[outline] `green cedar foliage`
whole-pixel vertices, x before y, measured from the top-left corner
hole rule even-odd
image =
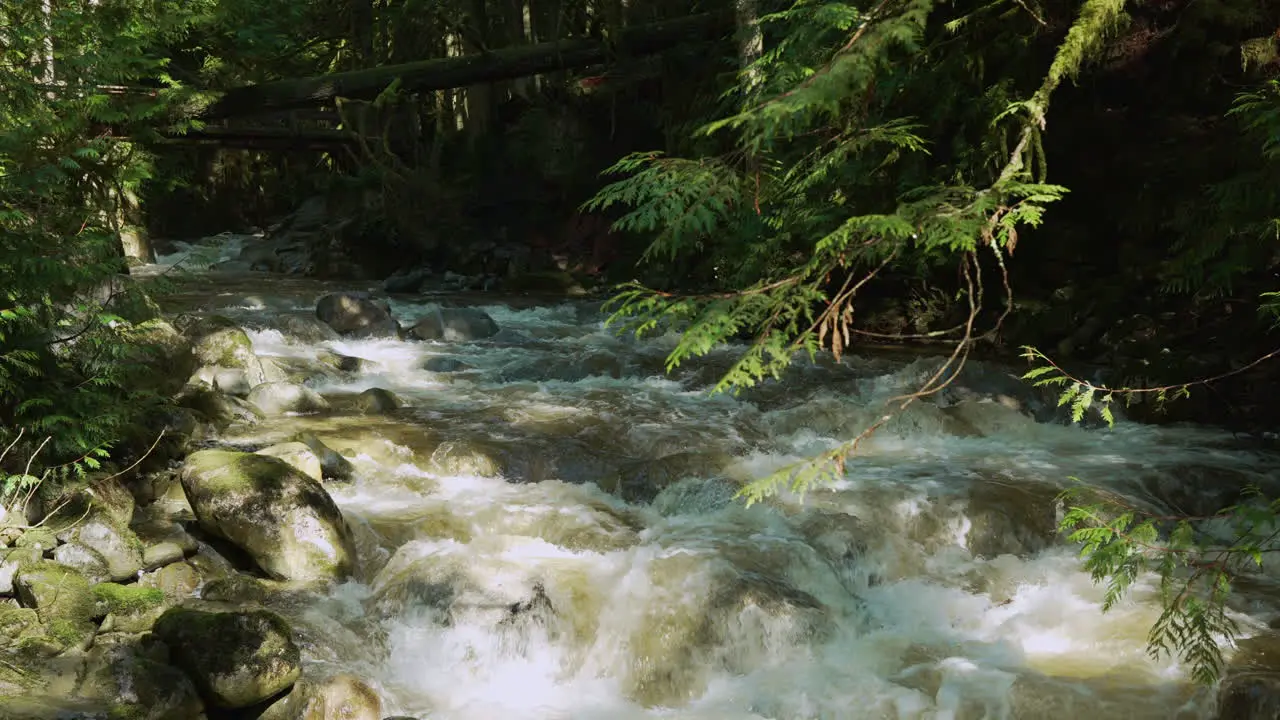
[[[1220,678],[1224,664],[1223,647],[1233,641],[1239,629],[1227,610],[1234,581],[1262,570],[1265,558],[1280,550],[1280,500],[1267,498],[1259,488],[1248,488],[1241,502],[1206,517],[1156,514],[1119,498],[1080,486],[1064,494],[1063,501],[1070,506],[1060,525],[1071,541],[1080,543],[1085,566],[1096,581],[1107,584],[1104,612],[1122,600],[1142,574],[1153,571],[1160,577],[1163,612],[1149,633],[1149,652],[1156,657],[1175,653],[1191,666],[1193,677],[1207,685]],[[1180,244],[1175,260],[1185,260],[1187,252],[1208,252],[1198,260],[1217,273],[1190,277],[1184,268],[1178,275],[1201,291],[1244,271],[1231,265],[1229,249],[1236,248],[1246,256],[1280,237],[1280,201],[1272,184],[1247,190],[1244,183],[1257,183],[1280,172],[1280,83],[1269,79],[1255,89],[1241,94],[1228,113],[1240,121],[1244,143],[1260,155],[1260,162],[1210,190],[1221,204],[1218,235]],[[1188,396],[1191,388],[1245,371],[1280,354],[1280,349],[1222,375],[1171,386],[1148,388],[1108,388],[1074,377],[1039,350],[1025,347],[1025,357],[1034,366],[1023,377],[1035,385],[1061,388],[1059,406],[1070,406],[1072,422],[1080,422],[1093,411],[1108,425],[1115,423],[1111,402],[1117,395],[1127,402],[1140,394],[1155,395],[1158,404]],[[1262,294],[1261,312],[1280,318],[1280,292]]]
[[[125,268],[121,245],[120,201],[149,176],[149,158],[141,144],[187,96],[179,84],[167,76],[159,45],[183,34],[191,18],[182,8],[155,0],[118,0],[111,2],[9,3],[0,8],[0,97],[0,239],[0,448],[0,478],[6,478],[0,503],[7,504],[21,488],[42,480],[76,477],[101,464],[115,443],[160,427],[143,428],[158,399],[150,391],[156,384],[141,376],[147,348],[135,342],[154,310],[121,273]]]
[[[685,257],[715,269],[715,289],[702,295],[679,296],[631,283],[614,298],[612,321],[638,333],[678,328],[683,336],[667,360],[669,368],[744,335],[755,339],[714,389],[733,390],[779,376],[800,350],[811,354],[827,347],[839,355],[854,340],[851,325],[859,292],[885,268],[918,273],[958,264],[970,318],[955,328],[957,362],[984,333],[976,324],[990,276],[1002,277],[1023,227],[1039,225],[1046,209],[1067,190],[1047,182],[1041,140],[1053,91],[1076,73],[1124,19],[1122,0],[1091,0],[1083,4],[1040,75],[998,76],[983,71],[984,52],[1004,53],[1014,40],[1048,32],[1031,6],[1013,2],[956,7],[927,0],[844,2],[802,0],[760,19],[767,42],[761,57],[741,73],[753,96],[741,97],[727,116],[705,124],[700,134],[724,137],[724,154],[680,159],[649,152],[626,157],[608,171],[618,178],[585,204],[586,210],[627,209],[614,228],[652,237],[644,259],[655,263]],[[827,454],[747,486],[742,493],[752,503],[786,485],[798,492],[841,468],[861,437]],[[900,406],[946,385],[942,372]],[[944,145],[955,133],[965,136],[965,153]],[[930,109],[940,105],[956,112],[941,120]],[[992,32],[1007,42],[991,44]]]

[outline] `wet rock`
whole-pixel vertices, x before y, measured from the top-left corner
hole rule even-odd
[[[345,292],[326,295],[317,302],[316,317],[325,323],[337,333],[346,337],[399,337],[400,327],[391,314],[389,305],[383,300],[376,300],[366,293]]]
[[[1259,635],[1238,641],[1238,650],[1229,662],[1218,690],[1218,717],[1224,720],[1270,720],[1280,716],[1280,634],[1273,632],[1265,632]]]
[[[358,372],[363,368],[365,361],[361,358],[344,355],[330,351],[326,351],[319,354],[317,358],[322,364],[341,372],[353,373]]]
[[[382,286],[384,291],[390,293],[415,293],[420,292],[423,286],[432,276],[431,269],[423,267],[416,268],[402,268],[384,280]]]
[[[966,537],[969,550],[977,557],[990,557],[1005,554],[1024,556],[1043,550],[1053,544],[1058,532],[1058,489],[1045,483],[984,480],[975,483],[970,489],[966,513],[971,526]]]
[[[438,307],[419,319],[407,333],[413,338],[425,341],[465,342],[493,337],[499,330],[497,323],[484,311],[474,308],[460,308]]]
[[[224,429],[233,423],[254,424],[265,416],[260,410],[243,399],[214,391],[210,388],[198,385],[187,385],[175,400],[179,406],[195,412],[199,419],[218,429]]]
[[[472,366],[455,358],[439,356],[428,359],[424,364],[423,369],[429,372],[442,373],[449,373],[460,372],[473,369]]]
[[[356,411],[363,415],[370,415],[387,414],[393,412],[400,407],[400,402],[396,395],[390,391],[380,388],[371,388],[364,391],[357,396],[355,405]]]
[[[340,674],[321,681],[299,680],[287,696],[271,706],[258,720],[380,720],[382,709],[381,699],[377,692],[361,679],[349,674]]]
[[[268,415],[282,415],[288,413],[306,413],[321,412],[329,409],[329,403],[315,391],[301,384],[284,382],[272,382],[256,386],[248,396],[248,401]]]
[[[445,441],[435,449],[430,458],[430,466],[433,472],[440,475],[484,477],[499,477],[502,473],[502,462],[498,454],[475,443],[459,440]]]
[[[228,368],[217,366],[202,366],[188,379],[188,384],[204,384],[216,391],[230,395],[241,397],[248,396],[253,384],[250,378],[249,372],[241,368]]]
[[[319,457],[307,444],[300,442],[289,442],[270,446],[257,451],[257,454],[279,458],[308,476],[318,481],[323,479],[322,465]]]
[[[147,643],[139,636],[127,636],[115,641],[98,641],[86,656],[83,677],[76,694],[81,697],[111,703],[106,717],[134,720],[188,720],[203,716],[204,706],[191,680],[180,670],[169,665],[165,647],[154,643]]]
[[[310,433],[302,433],[295,437],[295,441],[305,444],[320,459],[322,478],[347,482],[354,477],[354,467],[350,461],[340,453],[329,446],[315,435]]]
[[[262,569],[274,578],[302,581],[340,580],[350,575],[355,557],[354,540],[340,510],[319,483],[277,458],[254,454],[217,450],[204,450],[189,456],[183,469],[182,483],[201,528],[234,544],[247,552]]]
[[[305,315],[283,315],[273,318],[274,325],[284,336],[309,344],[314,344],[339,339],[340,335],[324,321],[312,314]]]
[[[173,662],[184,670],[210,705],[228,709],[245,708],[262,702],[289,688],[300,676],[300,653],[293,641],[290,626],[276,614],[264,610],[217,612],[178,607],[166,611],[157,622],[153,631],[156,637],[168,646]]]

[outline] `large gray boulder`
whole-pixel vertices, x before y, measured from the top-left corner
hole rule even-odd
[[[489,338],[497,334],[499,330],[497,323],[485,311],[474,308],[461,308],[437,307],[426,315],[420,318],[408,332],[411,337],[426,341],[465,342]]]
[[[384,300],[378,300],[366,293],[345,292],[331,294],[321,297],[317,304],[316,316],[340,335],[348,337],[366,338],[379,337],[398,337],[400,332],[399,325],[392,316],[389,304]]]
[[[280,458],[256,454],[222,450],[204,450],[189,455],[182,472],[182,486],[200,526],[205,531],[224,538],[247,552],[262,570],[275,579],[308,582],[338,581],[351,575],[356,554],[352,533],[340,510],[318,482]]]

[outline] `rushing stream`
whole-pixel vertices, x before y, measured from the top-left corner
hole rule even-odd
[[[296,279],[215,273],[186,280],[171,309],[225,314],[248,327],[258,355],[308,360],[327,350],[366,360],[359,373],[333,373],[311,384],[335,405],[327,415],[277,418],[232,429],[218,442],[255,449],[307,430],[354,459],[356,480],[326,485],[355,527],[361,555],[358,578],[322,597],[281,595],[276,601],[302,634],[307,661],[358,673],[381,691],[389,712],[436,720],[822,719],[1207,718],[1213,715],[1213,691],[1195,688],[1177,662],[1146,657],[1146,632],[1159,611],[1149,582],[1108,615],[1100,612],[1102,593],[1080,569],[1075,550],[1055,539],[1055,495],[1073,476],[1164,505],[1214,504],[1190,489],[1265,480],[1275,459],[1242,450],[1230,435],[1206,428],[1120,425],[1109,431],[1061,424],[1006,370],[973,364],[951,392],[915,406],[869,439],[837,485],[747,508],[732,498],[739,483],[848,439],[882,414],[886,399],[913,388],[937,366],[936,358],[853,357],[798,365],[784,380],[732,397],[706,393],[732,356],[732,349],[665,377],[662,363],[675,338],[639,342],[613,334],[593,304],[446,298],[483,307],[503,329],[494,339],[465,345],[384,340],[305,342],[288,333],[288,317],[312,315],[317,297],[340,286]],[[405,407],[385,417],[342,412],[345,400],[373,386],[396,392]],[[408,324],[446,297],[393,300],[397,318]],[[1244,620],[1246,634],[1277,614],[1261,597]]]

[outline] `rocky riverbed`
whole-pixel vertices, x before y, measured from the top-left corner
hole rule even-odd
[[[171,459],[159,471],[95,477],[86,490],[63,496],[33,496],[25,518],[0,532],[0,720],[67,718],[380,720],[388,716],[442,720],[706,718],[1152,718],[1268,717],[1280,680],[1273,649],[1280,606],[1265,577],[1242,592],[1237,614],[1246,636],[1222,687],[1197,688],[1177,662],[1145,656],[1145,632],[1159,610],[1146,580],[1132,601],[1103,616],[1101,595],[1056,533],[1057,493],[1073,475],[1157,506],[1211,509],[1247,484],[1275,486],[1275,459],[1211,428],[1121,425],[1106,432],[1070,427],[1006,369],[974,363],[950,392],[920,404],[872,438],[845,478],[803,499],[787,495],[749,509],[732,497],[742,482],[826,448],[880,416],[884,401],[929,375],[937,360],[858,357],[799,364],[787,378],[735,397],[706,395],[733,350],[665,375],[662,362],[673,338],[639,342],[610,333],[593,302],[386,294],[235,269],[183,277],[154,330],[169,350],[157,369],[188,378],[158,452]]]

